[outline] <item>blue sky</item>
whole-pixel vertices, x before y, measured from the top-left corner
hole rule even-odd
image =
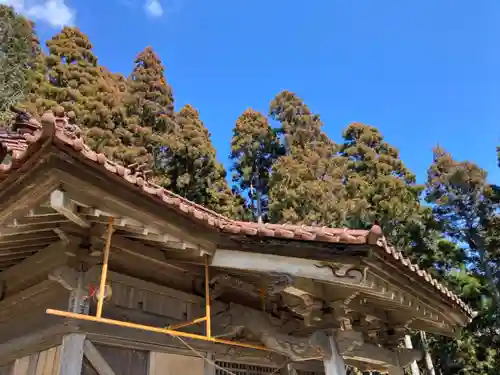
[[[297,92],[313,110],[320,114],[330,137],[339,142],[342,130],[351,122],[358,121],[377,126],[388,141],[399,148],[403,159],[422,182],[432,157],[431,148],[438,143],[450,151],[455,158],[472,160],[489,171],[491,181],[500,183],[500,171],[497,167],[495,147],[500,144],[500,1],[429,0],[409,1],[385,0],[315,0],[310,2],[291,0],[105,0],[0,0],[12,3],[25,13],[38,19],[38,30],[43,40],[51,36],[62,23],[75,23],[90,37],[101,63],[113,71],[129,74],[135,55],[148,44],[157,51],[167,68],[167,79],[173,87],[177,108],[187,103],[194,104],[211,133],[220,160],[227,164],[231,131],[237,117],[248,107],[267,113],[269,101],[282,89]]]

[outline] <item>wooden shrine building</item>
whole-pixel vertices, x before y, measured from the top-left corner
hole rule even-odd
[[[11,130],[0,133],[0,375],[207,375],[231,374],[246,375],[296,374],[301,375],[345,375],[345,365],[396,375],[404,374],[402,368],[421,357],[420,351],[399,347],[407,328],[448,336],[471,321],[473,313],[459,298],[387,243],[378,225],[368,231],[291,225],[258,224],[231,220],[186,200],[148,181],[147,174],[137,166],[123,167],[90,150],[80,138],[80,129],[59,110],[43,115],[41,123],[20,112]]]

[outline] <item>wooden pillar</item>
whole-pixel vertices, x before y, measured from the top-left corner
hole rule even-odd
[[[424,356],[425,362],[427,369],[429,375],[436,375],[435,369],[433,363],[432,357],[431,357],[425,332],[424,331],[420,331],[420,335],[421,339],[424,349]]]
[[[280,375],[297,375],[297,372],[293,366],[293,364],[292,363],[288,363],[287,365],[283,367],[280,371]]]
[[[90,307],[89,300],[85,298],[86,293],[83,286],[84,282],[85,274],[84,272],[78,272],[76,275],[76,284],[74,288],[70,289],[70,295],[69,300],[68,311],[76,313],[88,315]]]
[[[410,364],[411,374],[414,375],[420,375],[420,373],[418,365],[416,361],[412,361]],[[409,349],[413,349],[413,347],[411,337],[410,335],[405,335],[404,338],[404,343],[406,348]]]
[[[323,358],[324,365],[325,371],[325,375],[346,375],[346,369],[344,360],[342,356],[339,351],[338,346],[335,340],[334,336],[328,336],[328,355]]]
[[[83,357],[85,336],[84,334],[70,334],[63,337],[61,349],[59,366],[58,375],[80,375],[81,373]]]
[[[214,365],[213,364],[216,360],[215,356],[212,352],[208,352],[207,354],[206,352],[206,357],[208,360],[209,361],[205,361],[204,375],[215,375],[216,371],[216,369]]]

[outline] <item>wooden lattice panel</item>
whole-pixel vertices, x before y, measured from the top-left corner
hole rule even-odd
[[[322,371],[313,371],[297,370],[297,375],[324,375],[326,374]]]
[[[279,370],[275,367],[259,366],[260,365],[238,363],[217,361],[216,364],[221,367],[227,370],[236,375],[264,375],[279,374]],[[215,375],[228,375],[228,373],[224,371],[219,368],[216,368]]]

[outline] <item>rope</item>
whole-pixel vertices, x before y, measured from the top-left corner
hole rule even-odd
[[[199,357],[201,358],[208,363],[218,369],[230,375],[238,375],[228,370],[217,364],[213,361],[209,359],[204,355],[195,349],[185,341],[185,340],[178,336],[173,336],[175,337],[184,345]],[[288,358],[279,368],[276,369],[271,373],[268,375],[273,375],[277,373],[284,367],[291,362]]]

